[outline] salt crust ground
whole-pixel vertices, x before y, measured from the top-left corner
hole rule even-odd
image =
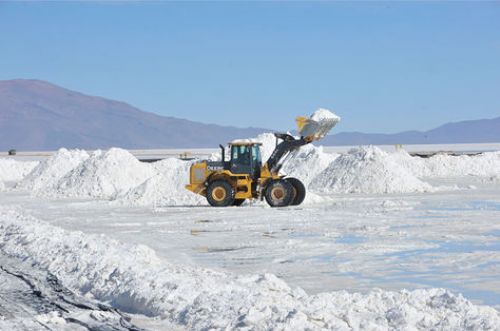
[[[158,258],[153,251],[144,246],[129,245],[112,240],[102,235],[87,235],[80,232],[69,232],[6,207],[0,207],[0,233],[1,251],[10,257],[29,262],[54,274],[68,287],[128,312],[145,314],[192,330],[221,329],[275,329],[298,330],[303,329],[318,330],[322,329],[341,330],[358,329],[381,330],[500,330],[500,313],[494,309],[484,306],[476,306],[462,297],[441,289],[390,292],[375,290],[365,295],[343,291],[308,295],[300,289],[293,289],[272,274],[241,276],[199,268],[172,265]]]

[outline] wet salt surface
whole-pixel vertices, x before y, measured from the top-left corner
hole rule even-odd
[[[429,211],[450,211],[473,210],[493,210],[500,211],[500,203],[496,201],[478,200],[480,201],[470,201],[461,206],[439,207],[435,209],[429,209]]]
[[[493,230],[489,232],[485,233],[485,235],[497,237],[500,237],[500,229],[496,230]]]
[[[366,238],[360,236],[349,234],[347,235],[345,235],[336,240],[337,243],[346,244],[359,244],[363,243],[367,241]]]

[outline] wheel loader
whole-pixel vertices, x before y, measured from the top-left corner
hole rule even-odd
[[[340,118],[333,114],[328,112],[331,116],[324,116],[325,109],[320,118],[314,114],[309,118],[299,116],[296,120],[300,137],[295,137],[287,133],[275,133],[277,144],[269,159],[263,164],[260,149],[261,143],[252,139],[235,140],[229,143],[230,158],[226,161],[226,149],[221,144],[221,161],[215,161],[203,160],[192,164],[190,168],[189,183],[185,188],[192,192],[205,196],[209,204],[216,207],[237,206],[241,205],[245,200],[254,199],[266,200],[271,207],[279,207],[299,205],[304,201],[306,194],[305,186],[300,180],[280,174],[280,170],[287,159],[303,146],[312,142],[323,138],[338,122]]]

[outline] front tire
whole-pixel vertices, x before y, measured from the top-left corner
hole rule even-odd
[[[293,188],[292,184],[285,180],[275,180],[270,183],[267,187],[265,191],[265,198],[268,204],[272,207],[282,207],[290,205],[294,197]]]
[[[206,196],[208,202],[211,206],[218,207],[224,207],[233,205],[234,202],[235,192],[234,188],[232,187],[230,183],[224,180],[216,180],[208,185]]]
[[[295,178],[289,177],[291,178],[286,178],[286,181],[290,183],[292,185],[294,193],[294,197],[290,205],[299,205],[304,201],[306,194],[306,190],[304,184],[299,180]]]

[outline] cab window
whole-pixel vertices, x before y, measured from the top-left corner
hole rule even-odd
[[[253,145],[252,148],[252,158],[255,164],[256,163],[261,163],[261,157],[259,145]]]
[[[250,164],[250,148],[247,146],[233,146],[232,149],[232,160],[237,163],[246,165]]]

